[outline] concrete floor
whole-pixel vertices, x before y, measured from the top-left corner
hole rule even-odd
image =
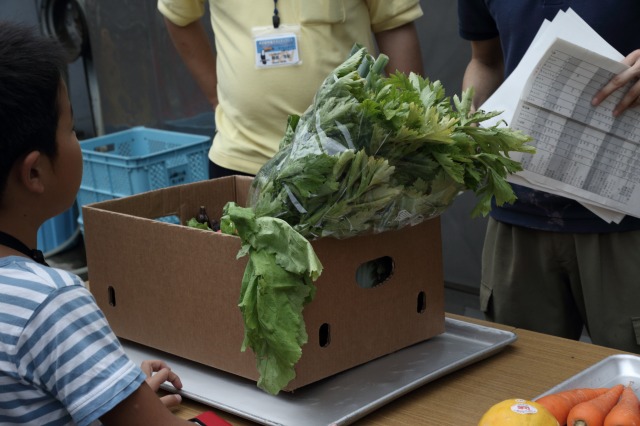
[[[473,292],[446,285],[445,288],[445,311],[451,313],[462,315],[473,318],[480,319],[484,319],[483,313],[479,310],[479,299],[478,294]]]

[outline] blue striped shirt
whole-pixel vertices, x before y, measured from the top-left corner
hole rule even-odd
[[[85,288],[80,278],[65,271],[44,266],[26,258],[11,256],[0,258],[0,425],[89,425],[135,391],[145,379],[145,375],[125,354],[90,292]]]

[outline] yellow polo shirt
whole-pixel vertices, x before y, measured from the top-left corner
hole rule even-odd
[[[226,168],[254,174],[275,154],[286,127],[289,114],[302,114],[309,106],[320,84],[332,70],[346,59],[354,44],[359,43],[375,53],[373,33],[395,28],[413,21],[423,14],[418,0],[277,0],[281,26],[294,25],[300,26],[297,35],[300,61],[298,65],[262,69],[256,66],[256,52],[253,29],[259,27],[272,27],[274,0],[210,0],[209,5],[217,55],[218,105],[215,115],[217,131],[208,157],[218,165]],[[184,26],[201,18],[205,11],[204,0],[158,0],[158,10],[173,23]]]

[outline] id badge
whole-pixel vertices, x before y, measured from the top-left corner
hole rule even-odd
[[[276,67],[301,65],[298,41],[298,33],[293,30],[292,26],[281,25],[277,30],[272,27],[266,28],[257,28],[253,30],[254,36],[255,62],[256,68],[263,69]]]

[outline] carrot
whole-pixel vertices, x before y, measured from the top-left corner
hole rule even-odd
[[[633,390],[630,385],[627,385],[622,393],[618,402],[611,410],[605,419],[604,426],[640,426],[640,401]]]
[[[576,405],[582,402],[587,401],[603,394],[611,388],[580,388],[578,389],[574,389],[562,391],[544,396],[536,400],[536,402],[542,405],[555,416],[560,425],[566,425],[569,411]]]
[[[625,387],[621,383],[612,387],[605,393],[593,399],[581,403],[572,408],[567,419],[567,425],[572,426],[602,426],[607,415],[618,401],[621,394]]]

